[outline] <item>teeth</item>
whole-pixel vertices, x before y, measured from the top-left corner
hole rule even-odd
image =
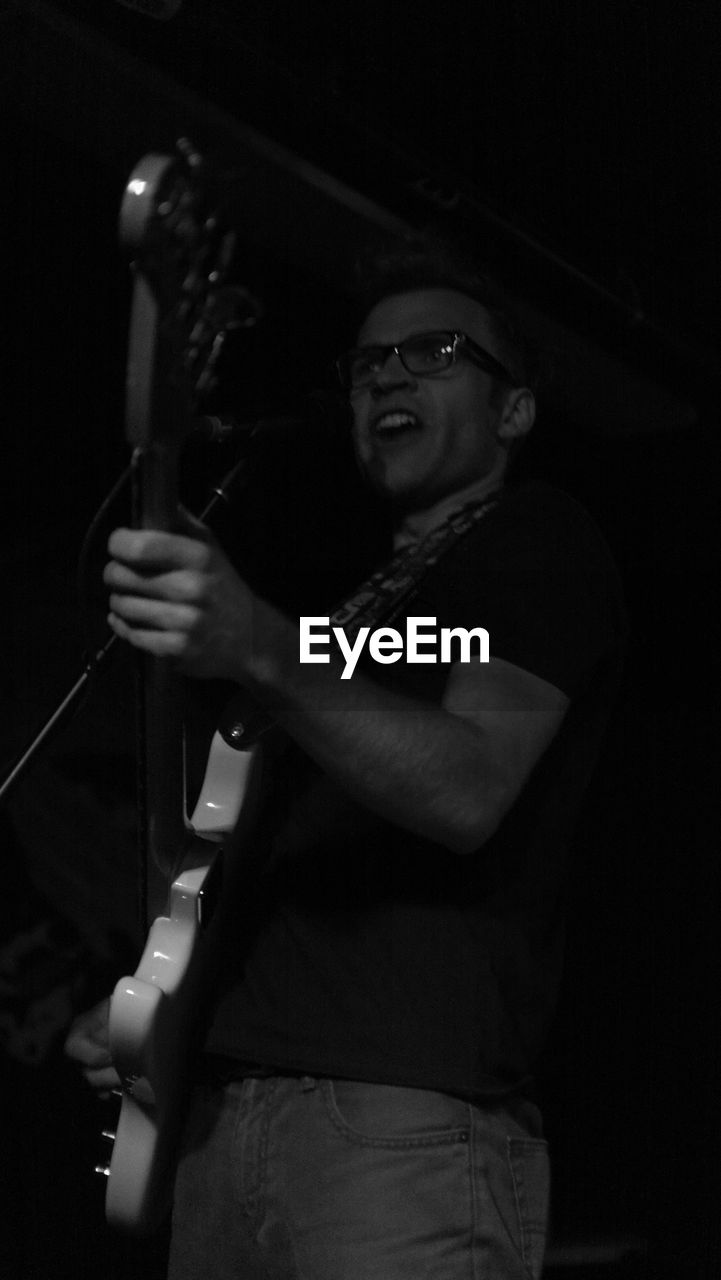
[[[418,420],[415,415],[404,411],[394,411],[382,415],[374,424],[376,430],[382,431],[402,428],[408,426],[415,426]]]

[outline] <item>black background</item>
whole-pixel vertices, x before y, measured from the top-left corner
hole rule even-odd
[[[719,193],[719,20],[710,2],[669,11],[646,0],[629,6],[511,3],[502,6],[320,5],[191,3],[165,24],[105,1],[4,6],[5,350],[7,357],[3,467],[2,756],[9,762],[75,676],[85,642],[73,577],[85,527],[125,461],[122,396],[130,279],[116,236],[117,209],[129,168],[142,153],[171,142],[154,118],[152,97],[135,104],[130,136],[145,122],[147,142],[126,160],[117,142],[123,120],[76,110],[73,128],[37,53],[53,16],[65,24],[58,48],[68,60],[74,22],[150,68],[218,105],[416,225],[433,220],[454,231],[454,191],[474,192],[483,207],[475,232],[481,253],[499,257],[517,293],[669,395],[665,417],[598,421],[593,380],[585,373],[580,401],[550,388],[523,468],[558,482],[584,501],[606,532],[623,575],[633,629],[624,687],[579,830],[565,997],[539,1078],[557,1169],[553,1217],[555,1240],[632,1237],[647,1240],[647,1259],[634,1274],[713,1278],[719,1267],[717,930],[715,797],[718,768],[715,602],[717,573]],[[101,989],[132,949],[131,784],[132,705],[127,673],[114,670],[3,813],[3,941],[31,937],[23,980],[33,1002],[51,992],[34,1056],[6,1035],[3,1243],[7,1276],[162,1274],[162,1246],[134,1248],[107,1236],[93,1179],[95,1107],[58,1051],[68,1013]],[[348,331],[347,298],[318,265],[296,262],[281,238],[276,245],[241,244],[239,271],[263,299],[266,315],[257,333],[231,342],[215,407],[241,416],[294,410],[308,392],[328,385],[326,368]],[[313,556],[350,537],[329,487],[328,441],[343,438],[342,414],[327,408],[281,440],[265,470],[266,506],[299,549],[297,572],[313,579]],[[227,453],[207,448],[193,454],[194,496],[228,463]],[[409,191],[423,172],[437,197],[421,206]],[[101,596],[94,588],[90,612],[94,636],[102,622]],[[18,987],[4,952],[1,993]],[[77,43],[77,77],[89,74]]]

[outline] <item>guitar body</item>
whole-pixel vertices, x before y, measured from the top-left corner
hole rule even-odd
[[[143,1235],[158,1226],[169,1209],[174,1167],[189,1078],[197,1048],[199,1013],[205,1005],[204,992],[217,970],[217,940],[224,923],[219,898],[232,873],[217,842],[233,829],[252,825],[260,776],[259,749],[236,751],[215,734],[204,783],[191,824],[199,836],[169,891],[167,912],[153,921],[137,971],[117,983],[111,1000],[109,1028],[111,1055],[123,1083],[123,1097],[108,1175],[105,1212],[110,1225]]]
[[[141,844],[146,920],[153,921],[136,973],[117,982],[110,1004],[109,1033],[111,1055],[123,1086],[122,1105],[107,1174],[106,1215],[112,1225],[140,1235],[160,1225],[170,1204],[174,1166],[190,1072],[201,1031],[205,988],[216,968],[214,952],[224,913],[217,908],[221,880],[231,879],[223,862],[222,839],[234,829],[250,823],[259,774],[256,751],[235,750],[218,732],[213,741],[204,784],[190,823],[185,820],[182,687],[168,661],[143,656],[139,668],[139,783]],[[181,444],[197,415],[199,398],[214,384],[213,370],[227,327],[253,324],[252,306],[242,321],[234,319],[228,296],[254,301],[243,291],[224,287],[234,237],[222,232],[214,215],[208,215],[199,181],[203,164],[187,143],[180,143],[178,157],[147,155],[130,177],[120,211],[121,237],[133,256],[134,286],[129,343],[125,429],[133,451],[135,527],[172,531],[176,527],[178,504],[176,481]]]
[[[105,1212],[110,1225],[141,1234],[151,1231],[163,1219],[168,1207],[193,1035],[204,976],[209,966],[208,940],[201,921],[203,887],[212,875],[213,861],[183,869],[171,887],[167,914],[153,922],[136,974],[118,981],[111,1000],[109,1032],[112,1057],[123,1082],[123,1100],[109,1168]]]

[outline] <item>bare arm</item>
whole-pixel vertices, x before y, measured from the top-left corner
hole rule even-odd
[[[505,662],[457,664],[451,669],[441,706],[390,692],[357,671],[349,681],[340,681],[342,661],[324,666],[300,664],[297,628],[292,622],[250,592],[215,544],[193,527],[193,537],[118,530],[109,542],[113,559],[105,574],[111,590],[111,622],[119,635],[145,651],[174,658],[188,675],[229,677],[248,688],[320,766],[363,805],[391,821],[462,853],[478,847],[493,833],[561,723],[568,701],[562,692],[537,677]]]
[[[569,701],[562,692],[543,680],[503,660],[453,665],[440,706],[389,691],[357,670],[349,681],[340,682],[341,661],[324,667],[298,665],[298,631],[283,618],[251,688],[308,754],[358,802],[393,822],[461,853],[471,851],[488,839],[518,795],[532,769],[558,729]]]

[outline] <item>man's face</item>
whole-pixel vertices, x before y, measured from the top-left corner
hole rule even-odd
[[[421,510],[483,478],[502,465],[504,451],[495,436],[500,410],[491,406],[489,398],[493,385],[491,376],[460,355],[454,365],[428,378],[407,373],[397,355],[392,354],[370,384],[350,393],[354,419],[353,438],[358,461],[373,488],[407,509]],[[358,345],[396,345],[412,335],[435,330],[460,330],[500,359],[484,307],[470,298],[451,289],[432,288],[388,296],[372,309],[358,334]],[[407,419],[388,417],[392,414],[407,414]]]

